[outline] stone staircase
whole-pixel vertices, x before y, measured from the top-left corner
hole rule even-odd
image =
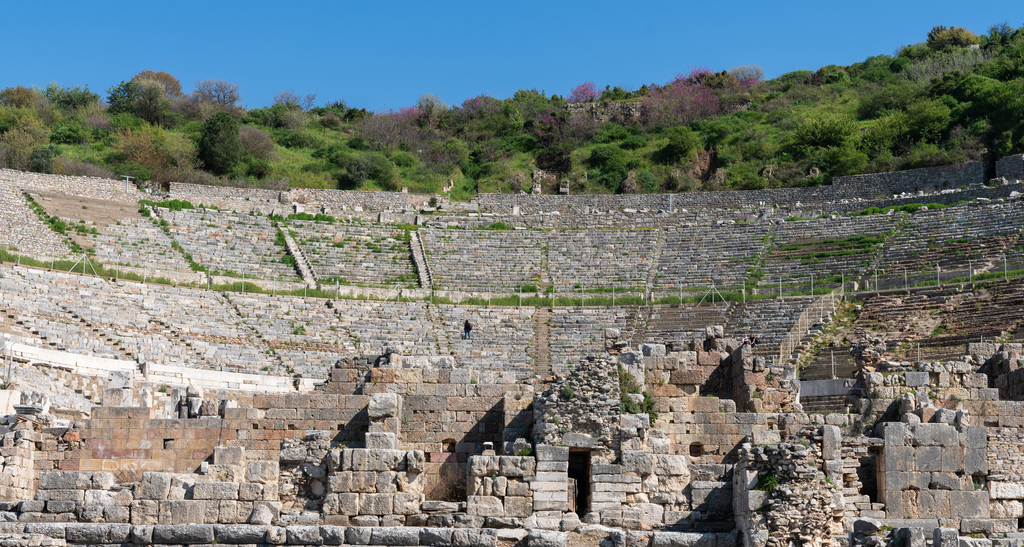
[[[104,341],[116,352],[115,358],[127,361],[136,361],[132,350],[123,346],[120,341],[112,337],[108,331],[80,316],[75,312],[62,304],[58,304],[59,308],[67,314],[70,318],[78,321],[83,329],[87,330],[92,332],[94,337]]]
[[[419,236],[418,231],[410,231],[410,245],[413,261],[418,275],[420,288],[425,289],[429,289],[433,287],[430,269],[426,259],[421,238]]]
[[[279,227],[284,236],[286,247],[286,252],[293,257],[297,271],[302,279],[307,288],[318,288],[318,279],[307,257],[286,228],[283,229]]]

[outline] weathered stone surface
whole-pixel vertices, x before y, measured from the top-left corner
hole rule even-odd
[[[535,529],[530,529],[526,544],[530,547],[566,547],[567,533],[549,530]]]
[[[215,538],[213,525],[193,524],[191,525],[181,525],[175,526],[157,525],[153,527],[152,539],[155,544],[211,544]]]

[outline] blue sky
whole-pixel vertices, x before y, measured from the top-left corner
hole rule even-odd
[[[455,105],[479,93],[506,98],[518,89],[535,88],[563,95],[582,81],[634,89],[646,83],[663,83],[692,66],[703,65],[715,70],[756,63],[771,77],[796,69],[814,69],[827,64],[847,65],[925,39],[928,30],[938,24],[962,26],[984,34],[990,25],[1006,21],[1015,28],[1024,25],[1024,11],[1018,1],[883,1],[835,2],[827,0],[786,2],[754,1],[543,2],[425,2],[421,1],[303,2],[134,1],[130,2],[21,2],[9,0],[2,4],[6,50],[0,69],[0,86],[86,85],[99,93],[145,69],[169,72],[179,78],[186,93],[199,78],[223,79],[239,84],[244,103],[251,108],[269,105],[275,93],[289,88],[302,95],[317,93],[317,104],[342,98],[351,106],[374,110],[412,105],[421,94],[432,93]]]

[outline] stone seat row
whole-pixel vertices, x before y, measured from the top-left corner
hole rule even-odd
[[[415,281],[416,276],[412,263],[409,246],[404,240],[405,232],[389,226],[327,225],[311,221],[290,221],[288,227],[296,232],[296,240],[309,260],[318,279],[334,279],[342,284],[357,285],[388,286],[399,284],[406,286]]]
[[[173,237],[196,262],[208,266],[211,270],[260,279],[290,281],[298,279],[296,270],[284,261],[285,247],[276,245],[277,230],[267,217],[256,215],[240,215],[212,210],[191,210],[173,211],[158,209],[162,218],[170,224],[169,228]]]

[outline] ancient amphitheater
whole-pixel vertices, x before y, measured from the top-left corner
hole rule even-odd
[[[0,545],[286,545],[864,547],[1007,547],[1024,545],[1024,242],[1023,156],[998,161],[991,181],[981,163],[843,178],[826,187],[672,195],[592,196],[480,195],[468,204],[413,194],[308,190],[277,192],[174,184],[154,195],[115,181],[0,171],[0,328],[5,338],[0,433]]]

